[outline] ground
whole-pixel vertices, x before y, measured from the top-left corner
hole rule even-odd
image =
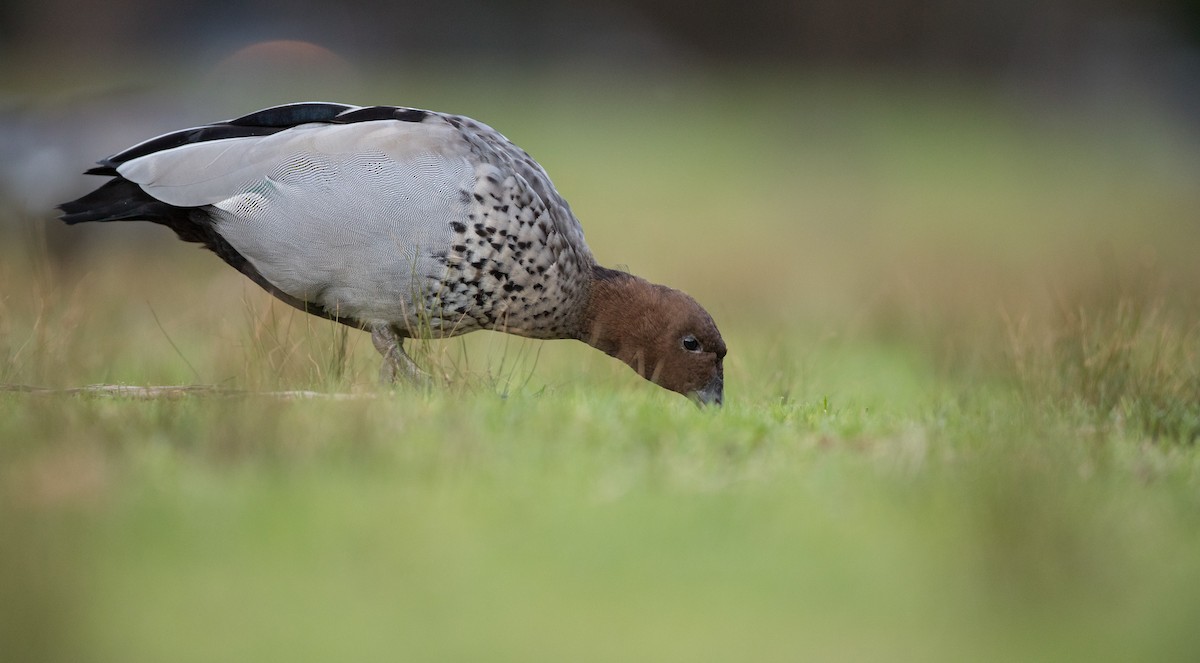
[[[1196,243],[1199,238],[1196,135],[1151,103],[1098,111],[943,83],[806,76],[753,80],[713,77],[604,85],[546,79],[495,95],[427,80],[378,81],[375,100],[467,113],[496,127],[541,160],[580,218],[598,259],[687,291],[709,308],[728,340],[726,407],[703,411],[578,342],[530,342],[487,332],[415,348],[440,383],[429,392],[378,387],[376,355],[367,336],[286,308],[207,254],[139,224],[65,229],[13,208],[0,229],[0,383],[61,389],[93,384],[203,384],[246,393],[153,399],[0,391],[0,648],[20,660],[212,661],[217,660],[888,660],[1195,660],[1200,653],[1200,425]],[[325,396],[290,400],[259,392],[304,389]]]

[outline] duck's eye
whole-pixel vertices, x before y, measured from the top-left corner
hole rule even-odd
[[[681,344],[682,348],[689,352],[701,352],[701,343],[692,335],[690,334],[685,336],[681,340]]]

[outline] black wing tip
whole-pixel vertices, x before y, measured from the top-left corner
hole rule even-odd
[[[153,218],[158,208],[166,205],[149,196],[134,183],[119,176],[110,180],[89,193],[76,199],[55,206],[61,213],[58,218],[69,225],[87,222],[97,222]]]
[[[241,117],[228,121],[222,124],[244,127],[261,127],[279,129],[310,123],[325,123],[344,124],[380,120],[394,120],[410,122],[422,122],[432,113],[428,111],[406,107],[382,105],[360,107],[346,104],[326,102],[299,102],[262,109]]]
[[[418,123],[423,121],[431,114],[427,111],[405,107],[387,106],[369,106],[346,111],[329,121],[334,123],[345,124],[360,122],[382,120],[394,120]]]
[[[228,121],[222,124],[247,127],[285,128],[312,122],[330,122],[340,114],[357,108],[346,104],[323,102],[300,102],[266,108]]]
[[[94,194],[90,193],[79,198],[56,205],[54,209],[60,212],[58,218],[70,225],[89,220],[85,217],[91,216],[88,212],[92,209],[92,205],[88,204],[88,199]]]
[[[102,166],[96,174],[106,174],[117,175],[115,167],[128,161],[144,156],[188,144],[230,138],[267,135],[281,131],[288,127],[244,126],[222,123],[180,130],[155,137],[133,146],[100,162]],[[105,170],[104,166],[115,169],[111,172]]]
[[[113,176],[120,175],[116,169],[117,163],[113,162],[107,159],[96,163],[100,164],[83,172],[86,175]]]
[[[322,102],[302,102],[266,108],[228,121],[174,131],[146,140],[98,162],[98,166],[87,170],[86,175],[117,176],[119,164],[154,153],[189,144],[229,138],[270,135],[302,124],[317,123],[346,124],[376,120],[393,120],[420,123],[433,114],[428,111],[398,106],[377,106],[361,107],[338,103]]]
[[[56,218],[67,225],[74,225],[87,222],[108,220],[106,214],[100,214],[95,210],[74,204],[78,201],[73,201],[55,206],[55,208],[59,213]]]

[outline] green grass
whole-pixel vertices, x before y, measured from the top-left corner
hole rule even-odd
[[[22,218],[0,237],[0,383],[64,388],[92,384],[211,384],[253,392],[295,388],[355,395],[355,400],[284,400],[259,394],[147,400],[0,391],[0,659],[51,661],[461,660],[465,661],[1194,660],[1200,651],[1200,454],[1197,444],[1197,172],[1186,134],[1148,107],[1112,110],[1118,117],[1028,109],[1003,96],[949,86],[818,77],[734,82],[711,78],[629,82],[619,95],[579,82],[527,80],[522,98],[419,79],[380,84],[381,100],[468,112],[498,127],[545,163],[579,215],[600,259],[691,292],[713,312],[729,343],[726,408],[703,412],[578,342],[528,342],[485,332],[420,348],[443,384],[429,393],[378,388],[376,356],[366,336],[287,309],[209,256],[152,227],[61,228]]]

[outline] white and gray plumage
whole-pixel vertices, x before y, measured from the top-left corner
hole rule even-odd
[[[480,329],[494,329],[535,339],[575,338],[622,359],[647,379],[705,402],[722,402],[724,342],[710,316],[686,294],[599,266],[585,243],[581,226],[540,165],[492,128],[465,117],[403,107],[302,103],[269,108],[229,121],[170,133],[144,142],[101,161],[87,173],[114,177],[92,193],[60,206],[66,223],[144,219],[170,227],[185,241],[200,242],[278,298],[305,311],[369,331],[385,360],[385,376],[420,374],[402,350],[402,339],[421,336],[447,337]]]

